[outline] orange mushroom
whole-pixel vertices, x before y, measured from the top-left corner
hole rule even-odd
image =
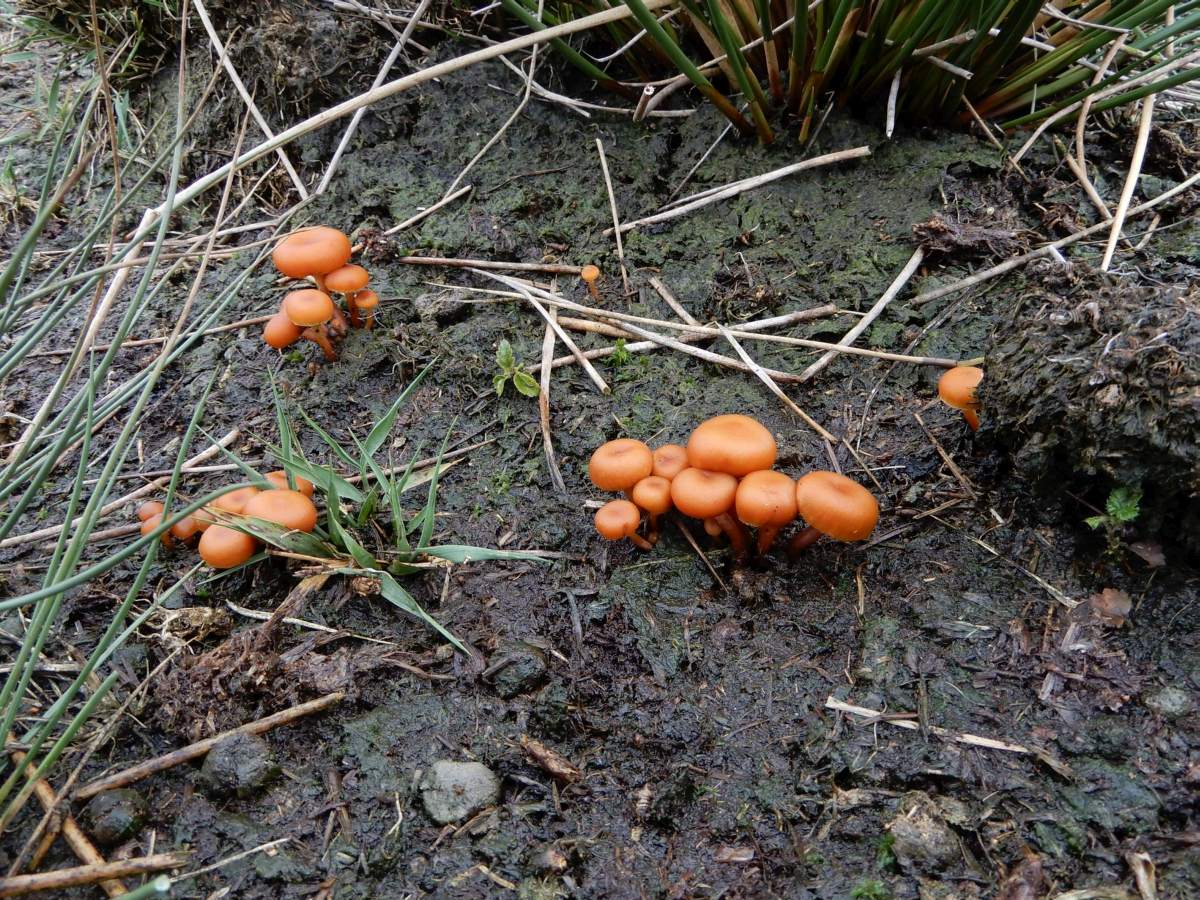
[[[169,532],[175,539],[188,544],[195,536],[203,530],[195,516],[185,516],[173,525]]]
[[[267,473],[264,477],[275,489],[293,489],[289,483],[287,471],[278,470]],[[302,493],[307,497],[311,498],[314,493],[314,486],[312,482],[299,476],[293,474],[292,479],[295,484],[295,489]]]
[[[614,541],[626,537],[640,549],[649,550],[653,545],[636,533],[640,523],[641,517],[638,507],[628,500],[615,500],[607,503],[595,512],[594,521],[597,532],[607,540]]]
[[[317,521],[317,509],[309,498],[299,491],[287,489],[271,489],[256,494],[247,501],[243,509],[243,515],[268,521],[296,531],[310,532],[315,528]]]
[[[870,535],[878,521],[879,507],[875,497],[861,485],[838,473],[826,471],[814,471],[804,475],[796,482],[795,493],[797,513],[808,523],[808,527],[796,534],[788,544],[788,553],[793,556],[804,550],[824,534],[838,541],[856,541],[864,539]]]
[[[608,442],[596,449],[589,460],[588,476],[599,489],[609,491],[630,491],[637,482],[651,474],[653,466],[653,458],[650,450],[643,442],[632,439],[618,439]]]
[[[233,514],[242,514],[247,503],[251,498],[260,492],[259,488],[251,486],[232,489],[215,499],[210,505],[214,509]]]
[[[300,340],[302,329],[291,321],[281,309],[264,325],[263,338],[265,342],[274,349],[281,350]]]
[[[277,269],[283,274],[292,278],[312,277],[320,290],[325,291],[325,276],[347,264],[352,254],[352,248],[348,237],[338,229],[325,226],[317,226],[298,231],[284,238],[274,249],[272,259]]]
[[[771,468],[776,459],[777,447],[774,437],[761,423],[750,417],[738,414],[728,414],[714,417],[702,423],[692,432],[687,445],[688,460],[692,467],[741,477],[755,471]]]
[[[156,515],[161,515],[164,509],[163,503],[155,500],[150,500],[142,503],[138,508],[136,512],[138,519],[143,522]]]
[[[676,444],[665,444],[654,450],[652,456],[653,463],[652,470],[653,475],[671,480],[690,465],[686,448]]]
[[[738,486],[735,503],[736,514],[741,522],[758,529],[757,546],[760,555],[767,552],[781,529],[795,519],[797,511],[795,482],[785,474],[772,470],[760,470],[746,475]]]
[[[141,522],[140,530],[141,536],[149,536],[162,525],[162,514],[160,512],[152,514]],[[166,530],[160,536],[160,540],[164,547],[170,549],[173,545],[171,530]]]
[[[221,569],[230,568],[243,564],[253,556],[258,546],[257,540],[251,536],[235,529],[220,525],[213,525],[203,532],[198,547],[198,552],[203,561],[214,568]]]
[[[580,276],[586,285],[593,300],[599,301],[601,299],[597,287],[597,283],[601,273],[599,268],[593,264],[589,264],[582,267],[580,271]]]
[[[364,289],[357,293],[355,299],[355,305],[358,311],[363,314],[363,327],[368,330],[372,329],[375,318],[375,311],[380,303],[378,295],[374,290]]]
[[[326,275],[324,283],[327,291],[332,292],[342,293],[345,298],[351,326],[359,328],[361,324],[355,299],[358,292],[365,288],[369,281],[369,272],[364,268],[354,264],[346,264]]]
[[[283,302],[282,311],[291,322],[302,329],[300,336],[317,344],[322,350],[328,361],[335,361],[337,357],[327,334],[321,326],[330,321],[336,309],[329,295],[319,290],[306,289],[288,293]]]
[[[958,366],[946,371],[939,380],[938,391],[940,399],[949,406],[961,410],[964,418],[973,432],[979,428],[978,412],[979,408],[976,392],[984,374],[982,368],[971,366]]]
[[[671,497],[675,507],[685,515],[703,520],[707,532],[714,537],[718,529],[726,535],[738,559],[745,558],[747,551],[747,534],[741,524],[729,514],[734,505],[738,486],[738,480],[728,473],[707,471],[697,468],[688,468],[681,471],[671,482]]]
[[[671,489],[671,481],[665,477],[650,475],[638,481],[631,490],[631,498],[633,503],[647,514],[647,536],[651,544],[656,543],[658,538],[658,517],[666,513],[672,508]]]

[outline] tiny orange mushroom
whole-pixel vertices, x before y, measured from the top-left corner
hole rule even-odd
[[[328,361],[335,361],[337,357],[328,336],[322,326],[329,322],[335,313],[335,307],[329,295],[319,290],[306,289],[288,293],[283,302],[282,311],[292,323],[302,329],[300,336],[317,344],[322,350]]]
[[[777,454],[777,446],[774,436],[760,423],[751,417],[739,414],[726,414],[711,418],[700,425],[692,432],[687,445],[687,455],[691,467],[743,477],[751,472],[772,468]]]
[[[288,473],[283,470],[268,472],[264,477],[275,489],[292,489],[288,479]],[[293,474],[292,479],[295,484],[295,489],[311,499],[314,493],[314,484],[309,480]]]
[[[311,500],[301,492],[288,489],[271,489],[259,493],[249,499],[243,510],[243,515],[274,523],[291,530],[310,532],[315,528],[317,521],[317,510]]]
[[[136,512],[138,519],[144,522],[152,517],[156,515],[161,515],[164,509],[163,505],[160,501],[150,500],[142,503],[138,508]]]
[[[738,519],[743,523],[758,529],[757,547],[760,555],[767,552],[781,529],[795,519],[797,512],[795,482],[784,473],[772,470],[761,470],[747,474],[738,485],[735,504]]]
[[[357,310],[362,314],[362,324],[365,329],[370,330],[373,326],[375,319],[375,312],[380,302],[378,295],[374,290],[365,289],[357,292],[354,302]]]
[[[601,299],[597,287],[597,283],[601,274],[599,267],[593,264],[584,265],[580,270],[580,276],[586,285],[593,300],[599,301]]]
[[[737,559],[743,559],[747,554],[747,535],[744,528],[729,512],[734,506],[739,481],[729,473],[707,471],[697,468],[688,468],[680,472],[671,483],[671,496],[675,507],[685,515],[703,520],[706,532],[713,536],[723,531],[730,542]]]
[[[356,300],[357,295],[366,287],[369,281],[369,272],[364,268],[354,264],[346,264],[331,272],[325,276],[325,286],[328,291],[342,293],[345,298],[350,317],[350,323],[354,328],[362,325]]]
[[[607,442],[594,451],[589,461],[588,470],[589,478],[600,490],[629,492],[637,482],[651,474],[653,466],[652,452],[643,442],[632,439],[623,438]]]
[[[633,503],[647,514],[647,538],[652,545],[658,540],[658,518],[672,509],[671,488],[671,481],[665,477],[650,475],[638,481],[630,492]]]
[[[638,507],[628,500],[612,500],[595,512],[594,521],[597,532],[607,540],[614,541],[627,538],[639,548],[645,550],[652,549],[652,544],[636,533],[640,523],[641,517]]]
[[[666,444],[654,449],[652,456],[652,474],[670,480],[674,479],[682,470],[689,467],[689,461],[686,448],[676,444]]]
[[[140,532],[143,537],[150,535],[162,525],[162,514],[161,513],[154,513],[142,521],[140,527]],[[170,549],[173,545],[171,530],[166,530],[160,536],[160,541],[164,547]]]
[[[983,378],[984,373],[981,368],[972,366],[958,366],[946,371],[939,380],[938,391],[940,399],[949,406],[960,410],[972,431],[976,431],[979,426],[979,403],[976,396],[977,389]]]
[[[222,569],[235,567],[244,563],[254,555],[258,546],[257,540],[251,536],[235,529],[220,525],[213,525],[202,533],[198,547],[199,554],[203,561],[214,568]]]
[[[277,244],[272,253],[273,262],[281,273],[291,278],[301,278],[312,277],[320,290],[325,291],[325,276],[347,264],[352,254],[352,248],[348,237],[338,229],[326,226],[318,226],[300,230],[286,237]]]
[[[871,534],[877,524],[879,513],[878,502],[868,490],[852,480],[838,473],[826,471],[814,471],[804,475],[796,482],[795,491],[797,513],[808,523],[808,527],[796,534],[788,544],[788,553],[793,556],[810,546],[823,535],[845,542],[863,540]]]
[[[276,350],[282,350],[299,340],[302,334],[302,329],[290,320],[281,308],[265,325],[263,332],[263,341]]]

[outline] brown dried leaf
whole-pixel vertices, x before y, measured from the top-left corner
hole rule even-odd
[[[569,783],[579,780],[582,776],[582,772],[562,755],[541,743],[526,736],[522,736],[520,743],[530,761],[545,771],[557,781]]]
[[[1132,601],[1128,594],[1120,590],[1106,587],[1102,592],[1091,596],[1090,601],[1093,610],[1103,623],[1115,627],[1121,627],[1127,622],[1129,614],[1132,608]]]
[[[1166,559],[1161,545],[1156,542],[1140,541],[1131,543],[1127,546],[1132,552],[1153,568],[1158,568],[1166,565]]]

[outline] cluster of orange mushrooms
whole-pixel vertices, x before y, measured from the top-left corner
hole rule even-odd
[[[220,514],[253,518],[270,522],[291,530],[311,532],[317,524],[317,510],[312,500],[314,486],[310,481],[294,476],[295,488],[290,488],[286,471],[274,471],[264,477],[273,486],[265,491],[253,486],[233,489],[192,515],[183,518],[161,536],[162,544],[169,549],[178,544],[189,545],[198,539],[197,548],[201,559],[213,568],[226,569],[243,564],[257,552],[260,542],[251,535],[217,521]],[[151,500],[141,504],[137,511],[142,535],[149,535],[160,527],[164,510],[162,502]]]
[[[273,348],[281,350],[303,339],[317,343],[329,362],[338,359],[333,344],[347,333],[348,327],[372,328],[379,301],[377,293],[367,288],[370,273],[361,266],[350,263],[352,247],[348,237],[337,228],[319,226],[298,231],[286,237],[275,247],[272,257],[277,270],[289,278],[312,280],[316,287],[292,291],[286,295],[278,312],[264,325],[263,340]],[[345,315],[333,298],[336,293],[344,299],[346,310]]]
[[[749,556],[750,542],[746,526],[757,529],[756,552],[766,554],[781,531],[799,516],[807,525],[788,541],[788,553],[794,556],[824,535],[839,541],[858,541],[869,536],[878,521],[879,505],[872,494],[853,480],[832,471],[812,471],[795,480],[772,468],[777,456],[777,441],[761,423],[746,415],[728,414],[706,420],[691,433],[686,447],[668,443],[654,450],[636,439],[618,439],[604,444],[593,453],[587,470],[593,483],[602,490],[625,492],[628,499],[609,501],[595,515],[596,530],[609,541],[627,538],[639,548],[650,549],[657,540],[659,518],[673,508],[686,516],[702,520],[707,533],[714,537],[724,533],[738,559]],[[643,511],[648,519],[646,537],[639,534]]]

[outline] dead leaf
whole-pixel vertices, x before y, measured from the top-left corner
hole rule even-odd
[[[1090,601],[1093,610],[1103,623],[1115,627],[1121,627],[1127,622],[1129,614],[1132,608],[1132,601],[1128,594],[1123,591],[1112,588],[1105,588],[1102,592],[1091,596]]]
[[[520,743],[530,761],[550,774],[555,780],[566,783],[570,783],[579,780],[582,776],[581,771],[563,756],[556,751],[551,749],[527,736],[522,736]]]
[[[1130,543],[1128,547],[1132,552],[1153,568],[1158,568],[1166,565],[1166,559],[1161,545],[1156,542],[1139,541]]]

